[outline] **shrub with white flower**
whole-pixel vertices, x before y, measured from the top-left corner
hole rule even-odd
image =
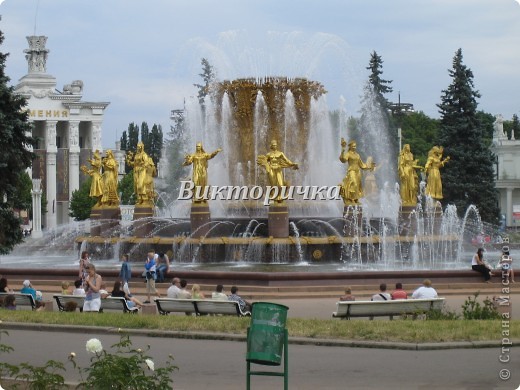
[[[80,370],[80,373],[86,373],[85,381],[80,384],[80,388],[85,389],[103,389],[107,388],[107,378],[110,378],[110,389],[123,390],[138,390],[142,389],[151,390],[156,390],[171,389],[173,381],[172,376],[173,371],[177,369],[173,364],[173,358],[171,355],[166,362],[166,367],[161,367],[156,369],[155,364],[151,357],[147,355],[150,346],[144,349],[140,348],[133,348],[128,334],[121,334],[121,338],[119,342],[104,350],[98,339],[92,339],[87,342],[87,351],[97,354],[91,358],[91,366]]]
[[[98,339],[94,338],[89,340],[88,340],[86,344],[86,348],[87,352],[93,353],[97,354],[102,352],[103,350],[102,344],[101,343]]]
[[[149,369],[149,370],[154,371],[154,362],[150,359],[145,359],[145,363],[146,363]]]

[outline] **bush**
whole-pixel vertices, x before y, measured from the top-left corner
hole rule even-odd
[[[497,310],[493,303],[487,296],[482,305],[477,301],[478,295],[479,297],[479,292],[475,293],[473,298],[469,296],[462,306],[463,312],[463,318],[467,320],[474,319],[480,320],[497,319],[501,318],[500,314]]]

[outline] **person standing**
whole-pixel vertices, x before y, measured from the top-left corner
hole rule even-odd
[[[486,283],[490,283],[491,276],[493,276],[489,268],[485,262],[483,257],[484,249],[479,247],[475,255],[473,256],[472,261],[472,270],[483,274]]]
[[[121,281],[124,288],[125,283],[128,287],[128,284],[131,278],[131,266],[129,262],[129,255],[127,254],[123,254],[121,258],[122,264],[121,263],[121,268],[119,274],[119,278]]]
[[[156,289],[155,285],[156,275],[156,270],[155,253],[152,251],[147,253],[147,257],[145,262],[146,280],[146,286],[147,300],[143,303],[150,303],[152,293],[160,298],[160,295]]]
[[[90,263],[86,269],[88,273],[85,279],[86,290],[85,291],[85,298],[83,308],[83,312],[99,312],[101,305],[101,297],[100,292],[102,285],[102,277],[96,273],[96,269],[94,265]]]
[[[87,268],[90,263],[90,259],[88,251],[83,251],[82,250],[81,255],[79,262],[79,278],[80,280],[81,278],[83,287],[86,288],[85,281],[86,277],[88,276],[88,272]]]
[[[402,283],[398,282],[395,287],[397,288],[391,293],[391,296],[392,300],[396,300],[407,299],[407,292],[404,290],[403,289]]]

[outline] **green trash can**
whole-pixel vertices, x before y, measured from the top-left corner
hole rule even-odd
[[[287,313],[288,307],[278,304],[266,302],[256,302],[252,304],[252,311],[251,324],[248,332],[246,360],[252,363],[275,366],[280,365],[282,360]]]

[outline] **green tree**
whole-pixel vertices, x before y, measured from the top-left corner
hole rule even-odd
[[[393,82],[390,80],[386,80],[381,78],[383,71],[383,62],[382,57],[378,55],[376,51],[372,51],[370,59],[369,66],[365,69],[370,70],[369,80],[368,81],[376,95],[376,98],[382,107],[386,109],[388,106],[388,102],[384,95],[392,92],[393,88],[389,85]]]
[[[120,139],[120,144],[121,150],[128,150],[128,141],[127,132],[125,131],[123,131],[123,133]]]
[[[130,172],[123,176],[123,178],[119,181],[118,186],[118,191],[121,195],[121,204],[126,205],[131,205],[135,204],[134,188],[133,171],[132,169]]]
[[[96,203],[96,199],[89,197],[92,178],[88,177],[80,186],[77,190],[73,191],[70,202],[69,207],[69,216],[74,218],[74,220],[79,221],[88,219],[90,216],[92,208]]]
[[[147,122],[142,122],[141,126],[140,135],[141,141],[144,145],[144,149],[149,155],[150,149],[150,131]]]
[[[381,181],[394,181],[395,173],[395,168],[391,161],[395,160],[397,145],[396,131],[391,132],[391,122],[388,108],[389,104],[384,94],[392,92],[390,85],[391,81],[382,78],[383,59],[375,51],[371,53],[368,69],[370,73],[364,88],[364,92],[361,101],[361,116],[357,128],[359,132],[358,144],[358,149],[364,159],[370,156],[374,157],[375,163],[380,166],[378,177],[380,181],[379,185],[383,185]]]
[[[471,70],[463,64],[462,50],[458,49],[453,59],[453,67],[448,71],[452,81],[446,90],[442,90],[441,102],[438,106],[441,115],[440,126],[439,144],[444,146],[444,156],[450,156],[451,160],[445,166],[442,174],[444,203],[455,204],[461,216],[470,205],[476,205],[483,220],[494,224],[498,223],[499,210],[498,203],[498,195],[495,185],[495,177],[493,169],[494,157],[486,142],[486,128],[477,114],[477,100],[480,96],[479,92],[474,89],[473,74]]]
[[[149,138],[149,155],[153,160],[156,166],[158,165],[162,155],[163,141],[163,137],[162,126],[154,124],[150,133]]]
[[[176,195],[178,192],[181,180],[184,174],[183,169],[184,153],[186,146],[186,124],[183,110],[174,110],[172,117],[173,125],[171,126],[166,150],[167,158],[168,176],[166,177],[167,189],[168,193]]]
[[[410,144],[410,146],[415,158],[419,159],[421,165],[425,165],[429,150],[437,142],[439,134],[439,120],[430,118],[422,112],[404,113],[400,119],[402,131],[402,144]]]
[[[204,101],[205,97],[209,94],[211,85],[214,81],[216,77],[215,69],[209,62],[206,58],[201,58],[202,71],[199,75],[203,80],[203,84],[193,84],[198,90],[197,97],[201,105],[204,106]]]
[[[23,97],[14,93],[14,88],[8,85],[9,79],[5,74],[5,62],[8,55],[0,52],[0,147],[2,151],[0,155],[0,254],[6,254],[18,243],[23,239],[20,227],[20,220],[15,215],[13,209],[15,201],[19,196],[18,192],[22,171],[31,165],[34,155],[29,151],[29,147],[35,145],[35,141],[30,135],[32,131],[32,126],[28,121],[28,113],[24,109],[27,103]],[[3,34],[0,30],[0,47],[4,39]]]

